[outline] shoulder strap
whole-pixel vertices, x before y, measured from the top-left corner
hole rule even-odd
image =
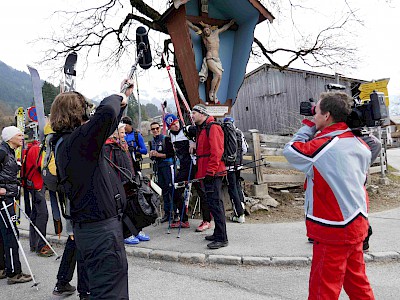
[[[104,156],[105,159],[116,169],[122,174],[132,183],[136,184],[136,183],[132,178],[132,177],[128,175],[125,171],[121,170],[123,169],[117,165],[110,159],[108,157]]]
[[[220,125],[220,123],[215,121],[211,121],[213,122],[208,123],[205,128],[206,130],[207,137],[209,137],[209,135],[210,129],[213,124],[217,124]]]
[[[136,131],[134,131],[134,142],[136,142],[136,147],[139,147],[139,133]]]
[[[41,166],[40,162],[39,164],[40,158],[41,156],[44,151],[45,146],[44,145],[43,143],[40,148],[40,150],[38,154],[38,156],[36,160],[36,165],[37,165]]]

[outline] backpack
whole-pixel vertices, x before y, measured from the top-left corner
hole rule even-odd
[[[150,180],[146,177],[140,178],[139,182],[138,182],[118,166],[111,160],[105,156],[103,157],[117,170],[129,180],[124,186],[127,201],[125,209],[124,208],[122,216],[123,226],[123,231],[124,239],[132,235],[138,235],[142,229],[155,223],[160,216],[159,209],[160,201],[159,199],[150,187]]]
[[[138,235],[141,230],[146,227],[156,223],[160,215],[159,210],[160,200],[150,187],[150,180],[146,177],[142,177],[139,184],[134,181],[124,185],[127,201],[122,217],[123,225],[123,236],[126,238],[132,235]]]
[[[221,123],[221,122],[212,121],[206,125],[206,133],[209,138],[209,132],[212,125],[215,124],[221,126],[224,134],[224,151],[222,156],[222,160],[226,166],[231,166],[235,165],[236,160],[238,153],[238,147],[237,134],[235,126],[230,122],[225,122]]]
[[[21,184],[23,187],[27,187],[27,182],[29,181],[28,177],[30,174],[34,166],[33,164],[29,171],[26,167],[26,161],[28,153],[34,144],[33,142],[29,143],[28,142],[27,149],[22,150],[20,177],[21,179]],[[38,159],[40,158],[40,154],[41,154],[39,151]],[[30,183],[30,187],[32,184],[33,183]],[[2,170],[2,165],[1,168]]]
[[[55,157],[54,149],[52,149],[51,145],[51,141],[53,137],[53,134],[48,134],[45,139],[45,141],[42,145],[41,152],[42,152],[41,171],[43,182],[48,190],[53,191],[58,191],[58,186],[59,181],[57,175]],[[60,139],[57,144],[62,141],[62,139]]]

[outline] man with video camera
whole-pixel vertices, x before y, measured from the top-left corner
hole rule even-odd
[[[78,250],[83,259],[88,277],[90,290],[90,299],[129,299],[128,292],[128,268],[126,254],[123,239],[123,227],[121,216],[126,202],[124,189],[116,173],[106,160],[103,146],[106,140],[116,129],[133,88],[132,81],[124,80],[123,87],[128,86],[124,94],[115,94],[104,98],[89,121],[90,109],[89,104],[83,96],[76,92],[68,92],[59,94],[52,104],[50,118],[51,126],[56,134],[52,143],[56,149],[56,158],[57,172],[65,192],[70,202],[70,214],[73,224],[73,232]]]
[[[284,155],[295,168],[305,173],[306,177],[305,208],[307,236],[314,240],[312,262],[309,283],[309,299],[338,299],[343,286],[350,299],[374,299],[374,295],[366,274],[363,253],[363,241],[367,235],[368,227],[368,195],[364,185],[371,160],[371,150],[363,140],[355,136],[346,123],[347,118],[351,112],[352,98],[341,92],[322,93],[315,109],[314,122],[307,120],[302,121],[305,125],[296,133],[291,141],[285,146]]]

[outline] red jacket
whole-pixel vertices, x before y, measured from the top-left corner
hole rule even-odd
[[[329,126],[315,136],[315,126],[311,128],[307,126],[302,127],[295,135],[290,143],[285,146],[284,155],[292,165],[306,174],[305,212],[306,216],[307,235],[314,240],[328,244],[354,244],[362,242],[367,235],[368,223],[368,195],[364,185],[371,160],[371,151],[365,143],[354,135],[345,123],[341,122]]]
[[[216,176],[224,176],[225,174],[226,167],[224,163],[221,159],[224,151],[224,134],[221,126],[216,124],[211,126],[209,132],[209,136],[207,136],[206,129],[206,124],[215,121],[214,117],[209,116],[203,124],[197,127],[197,135],[196,139],[197,143],[196,151],[197,159],[197,168],[196,178],[201,178],[207,175]]]
[[[38,156],[40,151],[39,142],[35,142],[28,151],[26,156],[24,170],[25,168],[25,175],[24,173],[26,189],[30,189],[41,190],[43,186],[43,182],[40,169],[41,156],[38,160]]]

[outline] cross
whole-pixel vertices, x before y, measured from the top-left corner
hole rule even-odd
[[[222,20],[208,17],[208,0],[198,0],[199,10],[200,12],[201,10],[201,16],[187,16],[187,20],[189,20],[194,25],[202,27],[201,23],[199,22],[203,22],[212,26],[216,26],[219,28],[229,23],[231,21],[229,20]],[[212,76],[208,76],[206,83],[206,102],[211,102],[208,91],[210,91],[211,87]],[[229,29],[230,30],[234,30],[235,32],[238,28],[238,24],[233,24]],[[206,51],[204,44],[203,43],[202,50],[203,57],[205,57]]]

